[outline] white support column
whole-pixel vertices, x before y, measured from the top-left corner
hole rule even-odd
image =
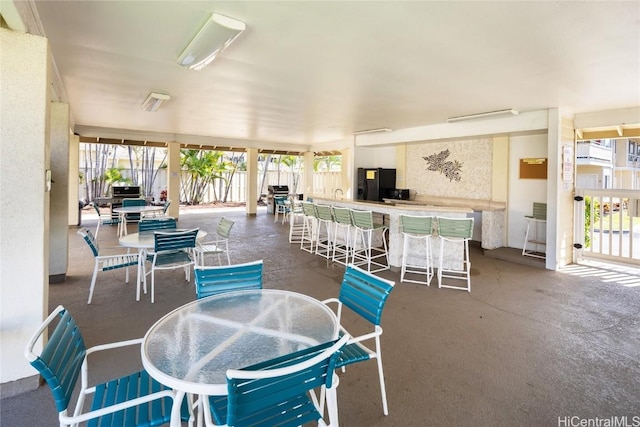
[[[25,344],[48,313],[49,239],[49,205],[50,193],[46,191],[45,182],[46,170],[50,169],[49,148],[50,82],[50,53],[47,38],[40,37],[0,28],[0,84],[2,91],[0,98],[0,141],[0,272],[0,341],[2,345],[0,356],[0,378],[2,397],[13,395],[38,386],[37,372],[26,362],[23,355]]]
[[[68,182],[69,178],[69,126],[70,112],[69,105],[65,103],[51,103],[50,128],[50,164],[52,180],[50,203],[49,264],[49,283],[59,283],[65,281],[68,264],[68,244],[69,190]],[[77,204],[75,209],[77,213]]]
[[[565,129],[567,125],[567,120],[562,118],[560,109],[549,109],[548,133],[547,210],[546,259],[545,268],[552,270],[556,270],[572,262],[573,254],[573,192],[574,188],[573,181],[565,183],[562,176],[563,158],[563,146],[574,146],[573,130]]]
[[[173,142],[168,144],[167,167],[167,200],[172,200],[168,210],[167,215],[174,218],[179,219],[180,191],[180,144]]]
[[[341,184],[343,192],[343,198],[347,200],[353,199],[354,193],[354,181],[355,183],[354,175],[355,173],[353,169],[353,149],[347,148],[349,149],[341,149]]]
[[[314,193],[314,187],[313,183],[314,173],[314,152],[310,151],[304,153],[304,189],[303,194],[305,199],[313,197]]]
[[[258,150],[254,148],[247,148],[247,165],[246,188],[246,214],[254,217],[257,213],[258,188]]]
[[[81,215],[79,211],[79,187],[80,183],[79,174],[79,136],[70,134],[69,139],[68,178],[68,225],[75,226],[81,222]]]

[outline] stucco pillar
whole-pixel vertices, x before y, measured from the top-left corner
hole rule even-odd
[[[303,194],[305,199],[313,197],[314,193],[314,187],[313,183],[314,173],[314,152],[304,152],[304,184],[303,188],[304,188]]]
[[[68,264],[68,225],[69,191],[68,181],[69,175],[69,122],[70,114],[69,105],[65,103],[51,103],[50,128],[50,163],[52,182],[50,196],[50,213],[49,254],[49,283],[57,283],[65,281]]]
[[[354,193],[353,189],[354,177],[355,173],[353,169],[353,149],[341,149],[341,188],[343,191],[343,198],[348,200],[353,198]]]
[[[246,164],[247,168],[246,183],[246,214],[252,216],[257,215],[258,185],[258,150],[254,148],[248,148],[246,152],[247,154],[247,160]]]
[[[68,177],[68,225],[75,226],[81,221],[81,215],[79,211],[79,187],[80,183],[79,174],[79,136],[70,133],[69,138]]]
[[[49,169],[50,57],[48,42],[45,38],[0,28],[0,85],[2,93],[0,104],[0,194],[0,341],[3,347],[0,356],[0,378],[2,397],[13,395],[25,390],[34,389],[39,385],[36,371],[26,362],[23,355],[25,344],[48,313],[49,239],[49,194],[45,186],[45,171]],[[38,343],[36,351],[42,348],[42,343]]]
[[[168,216],[178,219],[179,217],[180,191],[180,143],[169,143],[168,147],[167,164],[167,200],[171,200],[171,204],[167,212]]]

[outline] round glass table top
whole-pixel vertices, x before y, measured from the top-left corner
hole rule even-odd
[[[226,395],[226,370],[245,367],[338,338],[339,326],[335,315],[325,304],[309,296],[289,291],[265,289],[229,292],[201,299],[185,305],[167,314],[152,326],[145,336],[141,350],[144,368],[158,381],[175,389],[196,394]]]

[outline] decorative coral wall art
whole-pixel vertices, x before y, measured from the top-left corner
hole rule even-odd
[[[461,179],[461,174],[463,163],[457,160],[447,160],[450,154],[449,148],[438,153],[427,156],[423,156],[423,159],[428,163],[427,170],[439,172],[443,174],[451,181],[459,182]]]

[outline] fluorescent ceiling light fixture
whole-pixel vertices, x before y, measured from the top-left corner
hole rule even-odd
[[[520,111],[513,109],[507,109],[503,110],[493,111],[463,116],[452,117],[447,119],[447,122],[452,123],[462,121],[478,119],[483,118],[489,118],[494,117],[514,115],[518,115]]]
[[[393,130],[390,128],[375,128],[377,129],[372,129],[364,130],[353,132],[353,135],[358,135],[374,133],[386,132],[390,132]]]
[[[157,111],[162,104],[170,99],[170,95],[156,92],[151,92],[146,99],[142,105],[142,109],[146,111],[153,112]]]
[[[241,34],[245,30],[246,26],[243,22],[217,13],[213,13],[182,52],[177,61],[180,66],[194,70],[200,70],[209,64]]]

